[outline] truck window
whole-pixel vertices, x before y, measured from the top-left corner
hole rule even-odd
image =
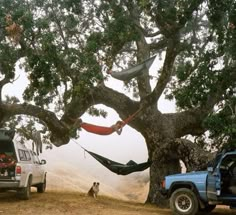
[[[32,156],[34,163],[40,164],[40,161],[36,154],[36,153],[31,151]]]
[[[37,155],[35,154],[37,153],[34,153],[34,157],[36,161],[36,163],[40,164],[40,161]]]
[[[18,152],[19,152],[19,156],[20,160],[25,161],[26,161],[26,157],[24,151],[19,149]]]
[[[31,158],[29,152],[21,149],[18,150],[19,154],[19,157],[21,161],[27,161],[31,160]]]
[[[236,156],[234,155],[229,155],[225,157],[222,161],[220,167],[222,169],[228,169],[235,165],[236,160]]]
[[[222,156],[222,153],[218,154],[217,154],[215,158],[211,161],[208,163],[208,167],[213,167],[214,170],[217,166],[217,165],[219,162]]]
[[[30,153],[27,151],[25,151],[25,153],[27,161],[30,161],[31,160]]]

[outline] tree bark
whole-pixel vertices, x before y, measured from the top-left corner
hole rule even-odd
[[[179,159],[177,157],[173,157],[173,152],[170,151],[160,150],[156,146],[156,149],[152,157],[152,164],[150,168],[150,181],[148,197],[147,198],[146,203],[156,204],[160,207],[168,207],[168,200],[164,198],[160,192],[161,184],[164,179],[166,175],[177,173],[181,171]]]

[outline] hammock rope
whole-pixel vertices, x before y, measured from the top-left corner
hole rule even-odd
[[[132,120],[142,109],[141,108],[139,109],[127,118],[123,121],[123,127],[131,121],[132,121]]]

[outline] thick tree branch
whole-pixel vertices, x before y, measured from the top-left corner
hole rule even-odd
[[[179,157],[184,163],[186,167],[187,171],[200,170],[206,170],[207,166],[208,163],[215,157],[215,153],[212,153],[208,151],[203,150],[202,147],[199,146],[191,141],[187,139],[176,139],[175,142],[175,144],[177,148],[177,150],[176,150]]]
[[[142,29],[140,22],[140,11],[137,5],[135,5],[130,2],[128,3],[131,4],[129,7],[131,18],[136,27],[137,31],[138,33],[139,31],[139,38],[140,39],[136,40],[137,52],[137,59],[138,63],[142,62],[150,57],[150,51],[149,46],[146,40],[145,35]],[[143,74],[142,76],[137,77],[138,86],[139,92],[139,96],[142,98],[149,94],[151,91],[151,86],[149,80],[148,70],[146,69]]]
[[[168,39],[167,41],[167,39],[163,39],[161,40],[156,43],[151,43],[149,46],[151,51],[156,52],[161,50],[165,48],[166,48],[167,44]]]
[[[174,128],[174,136],[178,138],[189,134],[192,135],[199,135],[204,133],[206,131],[205,130],[202,125],[202,123],[203,119],[207,116],[200,112],[196,109],[192,109],[192,110],[183,111],[178,113],[170,114],[164,114],[165,117],[170,121]]]
[[[52,134],[51,135],[51,140],[54,144],[54,145],[58,146],[69,143],[69,128],[65,126],[65,124],[57,118],[57,116],[52,112],[33,105],[24,103],[25,104],[1,104],[0,107],[0,119],[8,119],[12,116],[19,115],[29,115],[38,118],[44,122],[48,127]]]
[[[149,31],[144,28],[146,27],[143,27],[138,23],[139,24],[135,23],[137,28],[140,29],[145,37],[152,37],[152,38],[157,36],[160,35],[161,35],[161,31],[159,31],[159,30],[152,33],[148,32]]]
[[[117,111],[122,119],[128,118],[126,117],[133,114],[133,113],[139,109],[139,102],[134,101],[132,100],[127,96],[114,90],[103,85],[93,90],[93,97],[96,104],[103,104],[107,106],[112,108]]]
[[[173,26],[175,26],[175,23],[166,22],[165,18],[162,16],[157,12],[155,15],[155,21],[157,26],[160,30],[160,32],[168,38],[170,36],[171,36],[173,30]]]
[[[168,139],[168,138],[162,141],[165,143],[161,145],[155,152],[155,156],[160,157],[159,163],[160,162],[164,162],[171,157],[172,159],[181,160],[184,162],[187,171],[200,170],[206,170],[207,164],[215,157],[215,153],[212,153],[203,149],[195,143],[187,139],[179,139],[181,138],[173,139]]]
[[[173,22],[173,26],[170,26],[170,22],[169,24],[165,22],[159,14],[156,15],[156,21],[157,25],[163,33],[165,35],[171,38],[172,39],[169,39],[167,48],[166,52],[166,56],[163,68],[163,70],[155,87],[152,93],[145,98],[145,103],[152,104],[158,101],[164,90],[169,81],[172,74],[172,70],[175,59],[179,51],[180,51],[178,47],[179,46],[178,33],[179,29],[183,27],[185,23],[189,20],[193,13],[203,1],[204,0],[197,0],[199,1],[194,1],[186,8],[185,12],[185,16],[181,18],[181,22],[177,29],[175,24]],[[157,45],[160,46],[164,48],[165,44],[168,42],[164,40]]]
[[[143,103],[153,104],[157,102],[162,94],[172,75],[173,67],[174,62],[177,54],[177,51],[178,39],[175,38],[175,39],[170,40],[166,51],[166,55],[162,71],[157,83],[154,89],[151,94],[150,94],[144,99]]]
[[[67,125],[72,126],[73,122],[73,120],[78,118],[87,111],[88,108],[94,105],[96,105],[96,103],[93,97],[91,90],[87,92],[87,94],[82,97],[81,97],[77,95],[73,95],[71,101],[66,105],[64,114],[61,119],[61,120],[67,124]],[[72,118],[72,122],[71,120]]]
[[[76,96],[73,98],[70,104],[68,104],[64,114],[60,120],[70,127],[73,126],[74,120],[80,117],[90,107],[94,105],[101,104],[105,105],[116,110],[122,120],[124,120],[128,117],[132,115],[140,109],[140,103],[136,101],[131,100],[128,96],[105,86],[102,84],[90,90],[86,97],[83,98]],[[140,127],[142,127],[141,116],[139,118],[139,114],[137,114],[134,119],[130,122],[128,124],[140,131]]]
[[[138,87],[139,91],[139,95],[141,99],[147,96],[151,91],[151,86],[149,81],[149,77],[150,78],[148,73],[148,69],[145,68],[143,75],[137,77]],[[144,36],[143,39],[139,41],[136,42],[138,49],[138,61],[141,62],[142,62],[150,57],[149,53],[150,51],[148,46],[146,42]]]

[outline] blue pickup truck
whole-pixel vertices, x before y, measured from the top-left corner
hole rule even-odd
[[[218,205],[228,205],[231,209],[236,208],[236,151],[227,152],[218,154],[207,169],[206,171],[197,171],[180,174],[170,175],[165,177],[165,179],[162,183],[162,194],[170,200],[170,207],[173,213],[173,214],[184,215],[195,215],[200,211],[205,213],[203,214],[209,213]]]

